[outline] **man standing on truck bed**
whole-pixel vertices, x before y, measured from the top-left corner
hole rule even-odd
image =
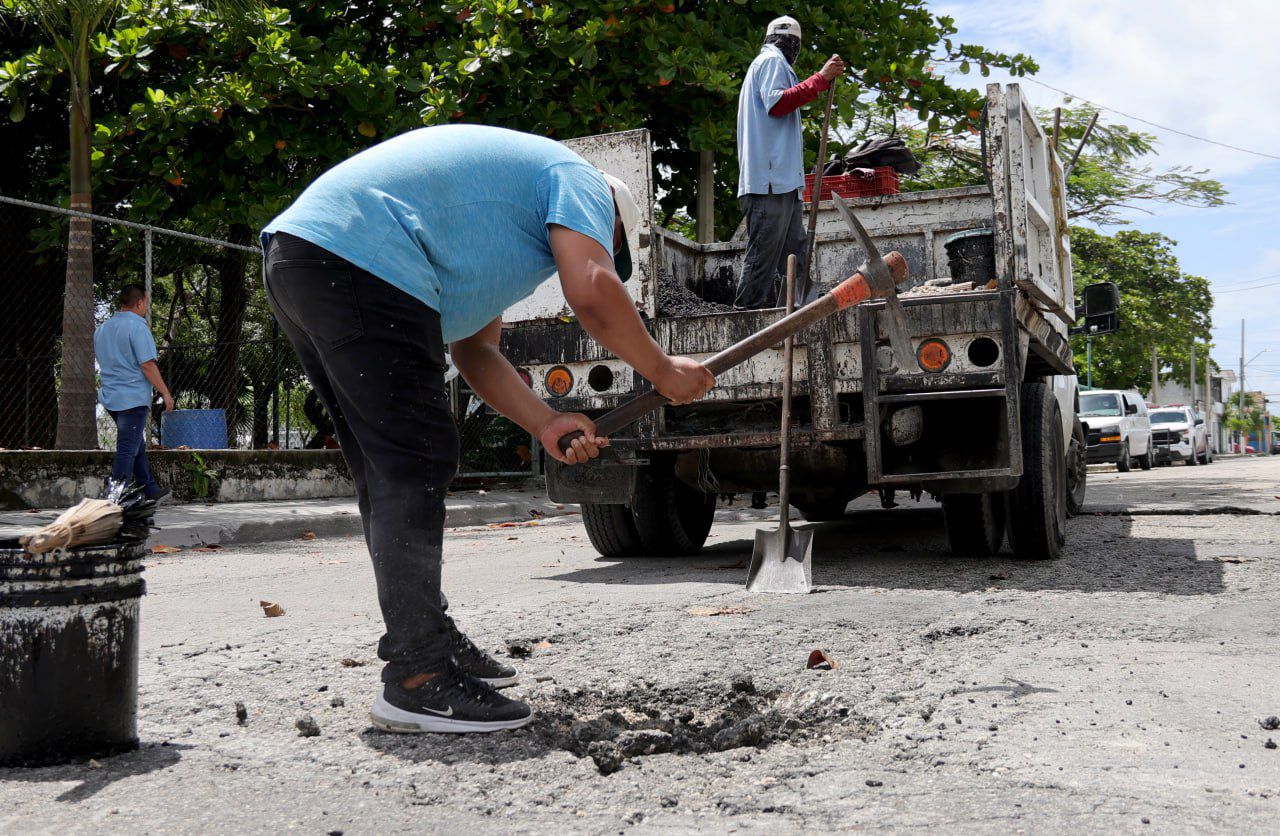
[[[667,356],[649,336],[623,283],[632,273],[628,239],[641,215],[628,187],[551,139],[492,127],[457,125],[418,129],[379,144],[328,170],[263,231],[266,291],[272,308],[328,413],[353,476],[386,630],[379,644],[383,686],[370,715],[377,728],[399,732],[485,732],[523,726],[533,717],[529,705],[502,697],[494,688],[516,683],[517,672],[478,649],[452,622],[441,589],[441,558],[446,491],[456,471],[459,447],[444,382],[446,341],[456,367],[483,401],[540,439],[547,453],[570,464],[593,458],[604,443],[586,415],[554,412],[529,389],[499,350],[503,311],[558,271],[565,298],[588,333],[634,368],[675,404],[696,401],[715,384],[712,375],[695,360]],[[563,457],[556,442],[577,429],[585,433]]]
[[[808,256],[802,214],[802,189],[804,181],[802,133],[799,108],[817,98],[846,67],[839,55],[832,55],[820,71],[800,83],[792,67],[801,49],[801,29],[797,20],[783,16],[769,23],[764,46],[747,71],[740,93],[737,123],[737,142],[740,172],[738,194],[747,229],[747,248],[742,272],[737,285],[734,304],[739,309],[767,308],[778,304],[778,288],[788,255],[795,254],[799,259],[798,274],[803,274]]]

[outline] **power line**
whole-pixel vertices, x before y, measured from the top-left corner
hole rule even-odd
[[[1251,291],[1260,289],[1276,285],[1280,285],[1280,281],[1273,281],[1249,287],[1232,288],[1227,290],[1214,291],[1214,295]]]
[[[1234,285],[1249,284],[1275,279],[1280,279],[1280,273],[1244,279],[1233,279],[1222,281],[1210,279],[1210,283],[1219,286],[1224,286],[1229,287]]]
[[[1132,120],[1195,140],[1252,155],[1280,161],[1280,155],[1273,154],[1249,149],[1210,139],[1157,123],[1126,113],[1053,86],[1034,78],[1026,77],[1026,80],[1069,97]]]

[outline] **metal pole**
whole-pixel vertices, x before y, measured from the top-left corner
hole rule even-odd
[[[32,446],[30,435],[30,415],[31,395],[30,391],[31,377],[31,360],[27,359],[25,366],[24,387],[24,446],[28,447]]]
[[[148,302],[147,309],[147,322],[149,330],[152,324],[152,300],[153,288],[152,265],[152,251],[153,237],[151,228],[147,227],[143,232],[144,250],[144,274],[145,290]]]
[[[1092,370],[1092,337],[1086,337],[1087,376],[1086,382],[1086,386],[1093,387]]]
[[[1081,139],[1074,152],[1070,162],[1067,167],[1064,173],[1064,179],[1069,176],[1071,172],[1074,168],[1082,150],[1089,139],[1098,119],[1100,111],[1095,111]]]
[[[1245,394],[1245,320],[1242,318],[1241,325],[1240,379],[1239,407],[1240,419],[1242,423],[1244,422]],[[1240,444],[1240,448],[1239,452],[1243,454],[1247,445],[1248,433],[1247,428],[1244,431],[1244,441]]]
[[[1211,385],[1211,364],[1209,358],[1209,350],[1206,345],[1206,355],[1204,385],[1204,395],[1206,415],[1207,434],[1214,433],[1214,424],[1213,395]],[[1218,439],[1214,436],[1215,447],[1219,446]]]
[[[273,315],[272,320],[272,347],[273,369],[272,404],[273,426],[273,440],[278,450],[279,446],[279,405],[280,371],[279,330],[278,322]]]
[[[1193,412],[1196,410],[1197,401],[1196,394],[1196,385],[1197,381],[1196,368],[1196,349],[1194,343],[1191,345],[1190,360],[1189,386],[1191,399],[1191,405]]]
[[[1152,403],[1157,403],[1157,392],[1159,380],[1158,371],[1158,359],[1157,348],[1153,345],[1151,356],[1152,363],[1151,370],[1151,399]]]
[[[714,153],[710,150],[701,150],[699,154],[699,166],[697,186],[696,237],[698,243],[710,243],[714,241],[715,232],[714,223]]]
[[[290,449],[291,429],[291,408],[292,400],[291,395],[292,387],[286,386],[285,409],[286,414],[285,419],[285,440],[284,445],[285,449]]]

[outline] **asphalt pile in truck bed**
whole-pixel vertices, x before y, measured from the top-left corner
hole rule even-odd
[[[670,273],[660,269],[658,279],[658,315],[663,316],[692,316],[732,312],[733,306],[706,301],[698,296]]]

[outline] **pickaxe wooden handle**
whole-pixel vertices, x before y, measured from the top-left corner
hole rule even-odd
[[[867,277],[859,271],[821,297],[707,359],[703,364],[714,376],[740,364],[838,311],[848,308],[881,293],[874,293]],[[654,389],[628,401],[605,414],[595,421],[597,435],[607,437],[669,401]],[[885,255],[883,261],[896,284],[907,279],[908,268],[905,258],[896,250]],[[580,430],[561,437],[558,444],[562,452],[567,451],[572,441],[584,435]]]

